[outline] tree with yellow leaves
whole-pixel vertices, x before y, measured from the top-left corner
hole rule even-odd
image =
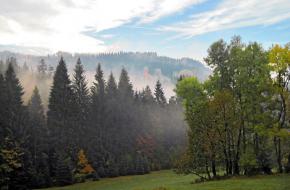
[[[273,78],[274,86],[276,91],[278,106],[278,111],[277,109],[278,117],[277,116],[276,121],[275,129],[276,133],[274,135],[274,143],[278,168],[279,173],[283,172],[282,160],[283,158],[282,141],[283,139],[281,135],[281,130],[287,127],[287,120],[289,120],[289,106],[288,104],[289,100],[289,88],[290,76],[289,78],[290,72],[289,70],[290,66],[290,44],[288,44],[283,47],[279,45],[275,45],[270,49],[269,56],[270,65],[274,74],[275,74]]]
[[[90,174],[95,172],[95,171],[91,165],[89,164],[83,149],[81,149],[78,153],[78,158],[77,169],[77,173],[82,174]]]

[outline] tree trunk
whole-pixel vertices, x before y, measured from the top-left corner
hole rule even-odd
[[[233,170],[234,174],[235,175],[239,175],[240,171],[239,164],[238,165],[238,160],[236,159],[233,164],[234,164],[233,168],[234,166],[234,172]]]
[[[277,159],[278,171],[279,173],[283,173],[282,161],[281,150],[281,139],[278,137],[274,137],[275,150]]]
[[[211,179],[210,171],[209,170],[208,165],[208,161],[206,161],[206,172],[209,180],[210,179]]]
[[[211,161],[211,163],[212,171],[214,179],[216,176],[216,163],[214,159]]]

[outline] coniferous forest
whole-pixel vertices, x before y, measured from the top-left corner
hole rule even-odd
[[[90,87],[85,77],[83,65],[79,58],[76,64],[73,73],[69,76],[65,60],[61,57],[55,71],[41,59],[36,72],[32,73],[26,65],[20,66],[13,57],[1,62],[0,87],[0,151],[0,179],[1,189],[26,189],[68,185],[75,183],[107,177],[114,177],[124,175],[145,174],[151,171],[172,168],[174,161],[186,145],[186,126],[183,120],[181,102],[174,97],[167,101],[160,81],[156,81],[156,88],[151,90],[148,86],[141,91],[134,91],[127,72],[124,67],[117,81],[111,72],[106,81],[100,64],[97,65],[94,82]],[[35,86],[30,100],[26,103],[22,98],[24,91],[18,76],[33,75],[38,81],[41,89],[49,89],[48,107],[44,106],[37,86]],[[52,85],[47,84],[45,79],[53,77]]]

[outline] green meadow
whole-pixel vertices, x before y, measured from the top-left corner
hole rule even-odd
[[[76,184],[70,186],[50,188],[49,190],[290,190],[290,175],[283,174],[279,175],[260,176],[244,177],[233,177],[233,178],[224,180],[207,182],[195,184],[192,183],[197,177],[193,175],[176,175],[173,171],[167,170],[165,171],[160,171],[151,173],[146,175],[126,176],[111,178],[102,179],[99,181],[94,181]]]

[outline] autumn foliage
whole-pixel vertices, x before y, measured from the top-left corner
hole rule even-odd
[[[95,172],[95,171],[91,165],[89,164],[83,149],[81,149],[78,153],[78,157],[77,172],[81,174],[90,174]]]

